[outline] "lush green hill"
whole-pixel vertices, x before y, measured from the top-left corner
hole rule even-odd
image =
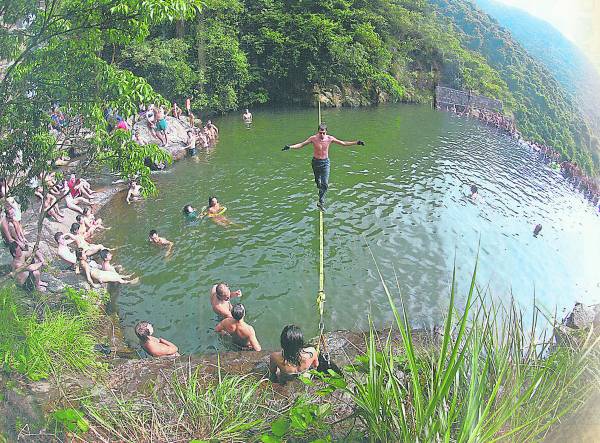
[[[208,0],[202,14],[193,21],[163,25],[153,28],[150,39],[130,46],[106,48],[104,57],[145,78],[167,98],[179,100],[191,95],[197,108],[222,112],[259,103],[312,103],[315,87],[337,91],[337,103],[348,105],[377,103],[387,101],[429,102],[436,84],[471,90],[503,100],[509,110],[513,110],[523,133],[531,138],[551,144],[590,169],[592,163],[584,148],[592,145],[586,126],[560,84],[495,22],[467,1],[419,0]]]
[[[506,5],[493,0],[476,0],[477,6],[498,21],[500,25],[508,29],[519,43],[532,55],[542,62],[568,92],[572,93],[577,103],[582,109],[589,121],[596,134],[600,134],[600,75],[579,48],[562,35],[558,30],[548,23],[527,13],[523,10]]]
[[[548,143],[567,156],[574,159],[589,170],[593,170],[592,155],[597,168],[600,163],[598,139],[594,137],[578,106],[546,67],[539,61],[531,56],[512,36],[509,31],[503,28],[491,17],[477,9],[472,2],[464,0],[431,0],[439,15],[448,20],[449,25],[454,27],[461,36],[461,40],[466,47],[483,55],[488,63],[495,69],[507,84],[514,98],[514,111],[520,129],[528,137]]]

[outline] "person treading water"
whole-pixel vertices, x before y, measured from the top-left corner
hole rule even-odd
[[[333,136],[327,134],[327,124],[321,123],[318,128],[318,132],[307,139],[303,142],[291,145],[285,145],[282,151],[293,149],[298,149],[312,143],[314,148],[312,163],[312,167],[316,184],[318,189],[319,201],[317,205],[321,210],[325,210],[324,202],[324,198],[328,188],[328,183],[330,171],[330,161],[328,155],[329,146],[332,142],[343,146],[364,145],[363,140],[349,141],[343,141],[339,140]]]

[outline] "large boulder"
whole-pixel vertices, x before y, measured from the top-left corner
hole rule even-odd
[[[168,144],[163,148],[170,153],[175,161],[185,156],[185,148],[187,141],[187,130],[192,127],[188,124],[187,118],[183,116],[179,119],[167,115],[167,129],[166,131]],[[147,124],[147,121],[144,117],[143,119],[134,124],[133,131],[139,130],[142,141],[146,144],[154,143],[155,144],[159,144],[159,140],[153,136]]]
[[[576,303],[572,311],[563,319],[562,324],[563,325],[569,328],[576,329],[587,329],[591,326],[600,326],[600,304],[587,306],[580,303]]]

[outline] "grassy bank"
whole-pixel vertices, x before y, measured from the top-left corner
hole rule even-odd
[[[298,441],[534,441],[541,440],[561,419],[576,410],[598,386],[598,340],[581,331],[577,347],[559,347],[542,331],[552,331],[553,320],[536,314],[526,321],[515,304],[500,304],[477,289],[474,272],[469,292],[460,296],[450,290],[447,318],[443,328],[425,342],[415,342],[409,316],[403,309],[402,298],[385,287],[396,321],[389,333],[383,334],[372,329],[367,335],[363,351],[345,365],[342,376],[335,373],[315,373],[312,379],[283,388],[254,373],[229,375],[217,360],[216,368],[192,365],[190,361],[147,360],[136,363],[145,375],[138,386],[126,392],[114,388],[103,357],[93,349],[102,338],[94,334],[94,324],[101,315],[98,294],[67,291],[58,310],[40,301],[34,308],[19,304],[23,295],[11,287],[0,290],[0,351],[5,373],[34,380],[43,378],[59,386],[69,377],[93,378],[95,386],[72,391],[65,389],[46,414],[45,432],[60,435],[76,433],[82,441],[261,441],[265,442]]]

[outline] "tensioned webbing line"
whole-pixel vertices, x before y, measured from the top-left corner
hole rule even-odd
[[[324,324],[323,320],[324,310],[324,305],[326,297],[324,289],[324,222],[323,211],[319,209],[319,278],[319,288],[316,301],[319,315],[319,339],[316,348],[318,354],[322,342],[325,348],[324,332]],[[321,112],[320,97],[318,97],[318,114],[319,126],[321,123]]]

